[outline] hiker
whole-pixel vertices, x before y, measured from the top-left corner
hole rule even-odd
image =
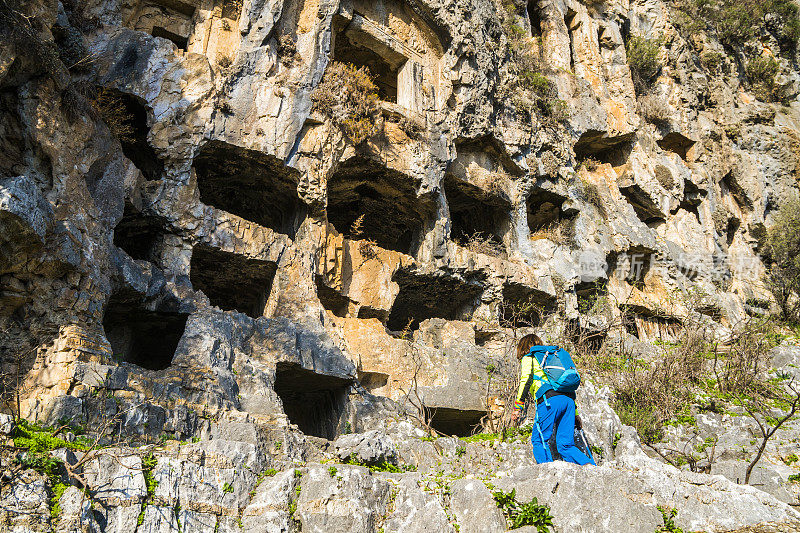
[[[554,461],[548,443],[554,431],[557,450],[563,460],[581,465],[595,464],[592,458],[583,453],[575,444],[574,435],[576,419],[575,390],[580,383],[580,379],[568,353],[557,346],[545,346],[537,335],[529,334],[520,339],[517,348],[517,357],[521,365],[521,379],[511,420],[516,420],[520,417],[528,395],[534,396],[537,403],[536,415],[531,437],[535,459],[539,464]],[[546,375],[542,365],[543,361],[551,376]],[[547,364],[548,360],[554,361],[553,366]],[[559,372],[550,371],[551,367]],[[561,361],[568,364],[561,365]]]

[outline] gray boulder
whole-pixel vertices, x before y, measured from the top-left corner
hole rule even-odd
[[[392,438],[378,430],[374,430],[363,433],[343,435],[335,440],[336,455],[344,462],[353,457],[361,464],[374,465],[384,463],[397,464],[398,457],[397,450]]]

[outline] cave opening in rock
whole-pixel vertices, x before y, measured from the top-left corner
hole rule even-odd
[[[157,252],[157,246],[165,232],[165,221],[159,217],[150,215],[145,215],[127,200],[124,206],[123,217],[114,229],[114,245],[123,250],[133,259],[140,260],[153,261]]]
[[[678,318],[672,316],[660,315],[655,314],[652,310],[638,306],[630,305],[624,305],[620,307],[623,323],[629,333],[641,340],[651,342],[657,340],[661,342],[673,342],[677,341],[683,328],[682,323]]]
[[[194,161],[200,200],[204,203],[294,238],[296,231],[306,214],[305,206],[298,196],[297,191],[299,172],[284,165],[282,161],[269,154],[236,146],[220,141],[211,141],[204,146]]]
[[[573,73],[575,72],[575,55],[574,32],[577,28],[579,23],[577,19],[577,13],[569,7],[564,17],[564,21],[568,32],[569,40],[570,68]]]
[[[386,386],[388,382],[389,376],[388,374],[379,372],[372,372],[358,371],[358,382],[371,393],[375,394],[377,389],[380,389]]]
[[[664,150],[676,153],[682,160],[686,161],[688,156],[688,152],[696,142],[677,132],[670,132],[656,143]]]
[[[541,10],[538,3],[538,0],[530,0],[527,5],[527,12],[531,28],[531,36],[534,38],[540,38],[542,35]]]
[[[386,325],[390,331],[399,332],[405,329],[418,330],[420,322],[430,318],[442,318],[448,320],[469,320],[478,303],[484,287],[480,280],[469,280],[456,276],[437,272],[430,274],[417,274],[400,268],[393,276],[392,280],[399,285],[400,289],[391,307]]]
[[[562,212],[562,204],[566,201],[564,197],[555,193],[542,189],[537,188],[531,192],[526,200],[527,223],[532,234],[539,232],[545,232],[549,229],[555,228],[564,217],[570,216],[574,213],[568,213]]]
[[[531,327],[537,327],[542,324],[547,317],[555,311],[555,299],[546,292],[518,283],[510,282],[503,285],[503,300],[499,308],[499,321],[501,326],[510,328]]]
[[[354,18],[357,22],[355,24],[351,23],[336,32],[334,41],[333,54],[333,59],[338,62],[351,64],[357,67],[367,67],[378,89],[378,97],[382,100],[394,103],[398,103],[398,87],[400,71],[407,58],[397,52],[391,47],[364,31],[360,31],[354,27],[361,21],[367,20],[355,13]]]
[[[193,248],[190,266],[190,279],[194,288],[203,292],[209,299],[211,304],[227,311],[237,311],[253,318],[262,317],[277,268],[276,263],[270,261],[255,259],[203,245],[198,245]]]
[[[348,388],[352,381],[344,378],[316,373],[295,363],[279,362],[276,366],[274,389],[282,403],[284,411],[291,423],[296,425],[304,434],[332,440],[337,436],[337,428],[345,407]]]
[[[573,147],[576,159],[580,163],[588,166],[590,171],[592,165],[608,163],[615,168],[626,163],[633,148],[634,133],[626,134],[613,137],[607,137],[606,132],[599,130],[589,130],[582,134]]]
[[[694,214],[698,222],[701,223],[699,208],[707,194],[706,190],[701,190],[699,187],[689,180],[684,180],[684,193],[679,205],[679,208]]]
[[[349,298],[341,294],[336,290],[325,285],[321,277],[317,276],[315,280],[317,295],[323,307],[337,316],[342,317],[347,317],[349,312],[350,302]]]
[[[602,312],[608,305],[608,288],[606,279],[597,279],[596,281],[588,282],[579,282],[575,287],[579,312],[587,314]]]
[[[481,420],[487,415],[487,411],[465,410],[437,407],[435,408],[425,408],[425,416],[429,421],[431,428],[442,434],[457,437],[468,437],[479,432],[481,428]]]
[[[725,230],[726,244],[730,247],[733,243],[736,234],[741,225],[741,222],[738,218],[732,217],[727,222]]]
[[[155,37],[159,37],[164,38],[174,43],[180,50],[186,51],[188,43],[188,38],[181,36],[166,29],[158,26],[154,26],[152,30],[152,35]]]
[[[627,182],[629,186],[625,186],[624,182],[619,183],[619,190],[633,209],[637,217],[647,225],[651,227],[665,220],[665,216],[660,207],[654,202],[652,197],[637,183],[632,179]]]
[[[150,131],[148,124],[148,114],[144,101],[132,95],[107,87],[99,87],[94,105],[110,129],[116,136],[120,142],[123,154],[140,170],[146,179],[151,181],[160,179],[163,173],[164,165],[147,139]]]
[[[170,366],[186,325],[188,314],[184,313],[148,310],[144,307],[136,296],[117,295],[112,295],[107,304],[103,320],[103,327],[116,359],[152,370],[161,370]]]
[[[649,274],[657,259],[656,255],[652,251],[645,248],[630,248],[627,252],[619,253],[613,252],[608,255],[608,260],[609,270],[616,279],[624,279],[632,286],[640,290],[644,288]]]
[[[579,319],[574,319],[566,321],[565,328],[565,335],[577,349],[578,353],[597,354],[602,348],[608,333],[608,328],[592,327]]]
[[[744,188],[740,184],[734,175],[733,171],[729,171],[719,182],[720,191],[723,197],[730,195],[736,203],[740,210],[747,211],[753,211],[753,204]]]
[[[415,180],[405,174],[391,170],[369,159],[355,157],[339,168],[328,181],[328,204],[327,211],[328,221],[341,233],[351,239],[372,239],[379,247],[413,255],[422,238],[425,220],[435,215],[435,207],[431,199],[417,197]]]
[[[445,194],[449,205],[451,224],[451,238],[474,251],[491,255],[506,255],[506,250],[503,237],[509,230],[511,204],[498,195],[486,193],[481,189],[451,176],[447,176],[444,181]]]

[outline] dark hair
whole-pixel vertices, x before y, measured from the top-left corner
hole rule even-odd
[[[543,345],[541,338],[535,334],[528,334],[520,339],[517,346],[517,357],[520,361],[530,350],[534,346]]]

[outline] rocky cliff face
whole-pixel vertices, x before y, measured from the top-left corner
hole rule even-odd
[[[71,482],[51,518],[52,479],[14,468],[13,453],[2,458],[4,524],[13,530],[182,531],[505,531],[507,525],[484,482],[549,504],[559,531],[651,531],[664,523],[657,506],[678,509],[678,525],[716,532],[761,522],[796,522],[797,489],[786,481],[794,467],[764,470],[761,491],[714,476],[682,472],[643,455],[634,431],[624,428],[608,404],[608,390],[588,384],[581,398],[590,440],[606,453],[603,467],[585,470],[561,464],[535,466],[526,442],[463,443],[450,437],[430,441],[411,425],[422,419],[442,434],[464,437],[502,418],[514,377],[513,341],[528,330],[647,345],[671,337],[684,319],[699,312],[721,333],[768,306],[759,247],[777,208],[798,196],[800,144],[799,72],[773,17],[735,48],[711,31],[686,31],[687,6],[662,2],[521,2],[410,0],[99,0],[86,2],[38,0],[0,6],[0,322],[5,412],[48,425],[81,424],[127,445],[95,453],[64,452],[88,490]],[[369,431],[361,447],[390,450],[391,461],[417,472],[374,473],[361,466],[319,466],[337,458],[332,440]],[[376,88],[366,122],[352,121],[352,79],[332,77],[337,63],[369,68]],[[629,65],[630,42],[643,38],[657,50],[650,76]],[[775,57],[767,91],[745,72],[749,59]],[[783,456],[798,432],[790,422],[770,455]],[[787,343],[775,361],[787,370],[797,363],[797,349]],[[730,417],[705,420],[709,433],[730,426]],[[719,472],[736,482],[742,466],[733,461]],[[702,305],[692,307],[674,294],[702,294]],[[731,432],[730,447],[750,446],[750,437]]]

